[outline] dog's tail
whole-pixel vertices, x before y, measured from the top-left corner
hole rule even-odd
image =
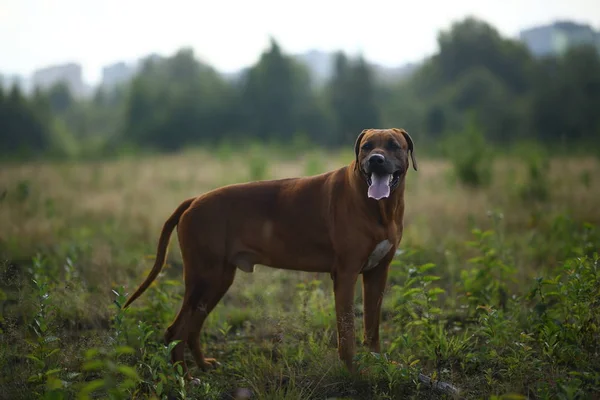
[[[181,203],[178,207],[164,224],[158,243],[157,252],[154,266],[145,280],[131,296],[122,308],[126,308],[135,300],[144,293],[145,290],[149,287],[159,274],[163,267],[171,234],[173,230],[179,222],[181,216],[189,207],[196,198],[190,198]]]

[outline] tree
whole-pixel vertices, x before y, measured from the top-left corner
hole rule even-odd
[[[7,96],[3,94],[0,104],[0,125],[2,128],[0,131],[0,148],[4,155],[34,155],[48,149],[50,145],[51,133],[51,128],[43,116],[50,113],[41,108],[36,108],[36,103],[25,98],[22,94],[19,86],[15,83],[10,90]],[[40,102],[39,107],[43,106]]]
[[[70,89],[68,85],[64,82],[60,82],[52,86],[48,92],[48,98],[50,102],[51,108],[54,113],[63,114],[69,109],[73,106],[74,100]]]
[[[161,62],[148,61],[132,82],[126,105],[123,137],[128,141],[144,147],[150,147],[165,150],[177,150],[186,145],[216,139],[229,132],[233,128],[230,116],[232,97],[231,90],[212,68],[198,62],[191,49],[182,49],[173,56]]]
[[[337,53],[335,60],[334,74],[328,86],[329,100],[334,116],[337,144],[352,142],[358,133],[363,129],[376,127],[380,125],[379,107],[376,101],[376,90],[371,71],[364,58],[360,57],[353,63],[349,61],[343,53]]]
[[[540,62],[535,75],[532,103],[532,115],[533,123],[538,138],[555,142],[559,139],[568,140],[572,142],[597,138],[600,131],[600,115],[598,111],[600,107],[600,56],[594,47],[580,46],[568,50],[563,56],[545,58]]]
[[[516,41],[502,38],[496,29],[484,21],[473,18],[468,18],[454,24],[449,31],[442,31],[438,36],[439,51],[437,58],[445,83],[449,83],[458,78],[464,72],[474,67],[483,67],[490,70],[497,77],[512,91],[516,93],[524,93],[528,88],[528,72],[532,61],[531,56],[524,45]]]
[[[315,96],[311,88],[309,74],[305,67],[283,53],[276,41],[271,39],[270,48],[262,54],[258,63],[250,68],[244,77],[241,87],[241,94],[240,107],[249,134],[259,139],[283,142],[290,141],[294,135],[304,131],[309,132],[313,129],[322,129],[323,116],[316,104]]]

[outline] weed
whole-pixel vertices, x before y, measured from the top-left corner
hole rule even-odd
[[[311,176],[319,174],[325,172],[323,161],[323,156],[318,152],[311,152],[307,157],[305,164],[305,168],[304,173],[305,176]]]
[[[31,348],[31,352],[26,357],[34,363],[34,373],[30,375],[28,381],[37,384],[45,384],[46,394],[55,399],[53,392],[62,387],[62,383],[58,376],[61,368],[57,368],[57,356],[60,351],[59,343],[58,330],[53,317],[54,310],[51,301],[50,286],[45,270],[44,259],[37,255],[33,260],[33,264],[31,268],[32,282],[34,286],[37,305],[37,311],[32,320],[30,328],[34,335],[32,339],[26,339]],[[40,391],[36,395],[41,396]]]
[[[460,182],[471,187],[484,187],[490,185],[492,178],[493,154],[485,140],[485,136],[473,119],[466,127],[464,131],[457,134],[450,135],[444,140],[443,145],[445,155],[452,161],[454,167],[454,171]]]
[[[518,190],[521,197],[524,201],[537,201],[544,202],[548,200],[550,195],[548,175],[549,167],[549,157],[547,153],[541,146],[533,144],[529,144],[522,146],[518,154],[522,160],[525,160],[527,171],[525,182],[520,185]]]
[[[258,181],[262,180],[267,179],[269,168],[268,160],[266,159],[264,154],[258,149],[255,146],[250,153],[247,159],[248,160],[249,180],[254,181]]]

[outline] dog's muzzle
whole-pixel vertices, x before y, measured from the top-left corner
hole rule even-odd
[[[366,161],[364,170],[369,188],[368,189],[368,197],[377,200],[384,198],[389,197],[391,192],[398,184],[400,176],[400,170],[394,170],[394,165],[381,154],[371,154]]]

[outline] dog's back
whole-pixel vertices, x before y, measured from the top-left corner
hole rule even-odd
[[[243,183],[226,186],[199,196],[182,216],[179,223],[180,239],[182,246],[227,255],[227,262],[236,263],[242,270],[251,271],[253,263],[287,269],[328,272],[333,262],[333,253],[328,223],[330,219],[328,214],[331,186],[326,183],[343,175],[343,171],[337,170],[314,176]],[[319,253],[323,257],[314,257]]]

